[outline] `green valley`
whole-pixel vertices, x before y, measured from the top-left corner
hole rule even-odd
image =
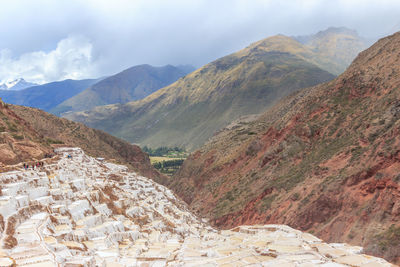
[[[167,146],[173,147],[177,146],[192,150],[202,144],[216,132],[227,125],[232,121],[242,116],[263,112],[277,100],[299,89],[315,85],[333,79],[334,75],[318,67],[314,62],[319,62],[320,57],[309,49],[290,37],[277,35],[255,43],[242,50],[214,61],[189,74],[183,78],[139,101],[130,102],[124,105],[118,104],[97,107],[89,111],[65,114],[67,118],[82,122],[95,128],[101,129],[131,142],[152,147]]]

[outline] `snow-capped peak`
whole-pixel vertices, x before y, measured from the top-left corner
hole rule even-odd
[[[35,83],[31,83],[26,81],[22,78],[18,78],[16,79],[10,79],[0,84],[0,90],[22,90],[29,87],[36,85]]]
[[[6,82],[5,84],[7,87],[9,89],[13,87],[19,83],[23,83],[26,81],[22,78],[16,78],[18,79],[11,80]]]

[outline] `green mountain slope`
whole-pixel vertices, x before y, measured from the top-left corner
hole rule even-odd
[[[152,147],[163,146],[179,146],[192,149],[202,144],[216,131],[238,117],[249,114],[259,113],[265,110],[278,99],[299,89],[317,84],[332,79],[333,75],[319,68],[307,58],[317,57],[300,43],[291,38],[279,35],[258,42],[236,53],[227,56],[210,63],[172,84],[139,101],[128,103],[124,105],[110,105],[96,108],[91,111],[69,114],[66,117],[106,131],[131,142]]]
[[[60,114],[70,111],[78,111],[87,110],[97,106],[118,103],[126,103],[130,101],[142,99],[155,91],[176,81],[176,80],[190,72],[191,68],[187,66],[177,67],[170,65],[160,67],[156,67],[148,65],[139,65],[130,68],[119,73],[104,79],[88,88],[79,94],[65,101],[56,107],[52,112],[56,114]]]

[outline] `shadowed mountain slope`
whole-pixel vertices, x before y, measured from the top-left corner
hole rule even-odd
[[[81,92],[88,87],[95,83],[99,81],[99,79],[88,79],[84,80],[67,80],[39,85],[27,88],[19,91],[3,90],[0,91],[0,97],[7,103],[26,106],[38,108],[44,110],[48,112],[62,102],[71,97]]]
[[[156,67],[148,65],[138,65],[125,70],[119,73],[104,79],[88,88],[79,94],[65,101],[52,111],[56,114],[64,113],[70,111],[79,111],[91,109],[97,106],[118,103],[126,103],[130,101],[142,99],[157,90],[174,82],[185,75],[189,72],[194,69],[189,66],[176,67],[171,65],[167,65],[162,67]]]
[[[185,147],[190,150],[201,145],[215,132],[240,116],[263,112],[278,99],[302,88],[318,84],[333,79],[333,75],[319,68],[309,60],[317,56],[298,42],[291,38],[280,35],[257,42],[238,52],[224,57],[208,64],[170,85],[139,101],[131,102],[124,105],[111,105],[98,107],[90,111],[68,114],[68,118],[108,132],[131,142],[152,147],[165,146],[176,146]]]
[[[360,53],[348,69],[336,79],[327,83],[302,90],[282,100],[257,119],[249,121],[237,121],[224,129],[185,161],[181,169],[169,182],[169,186],[198,212],[202,215],[210,217],[216,226],[229,227],[242,224],[284,223],[313,233],[332,242],[347,242],[364,246],[367,252],[382,256],[394,262],[400,263],[400,73],[400,32],[380,40],[370,48]]]

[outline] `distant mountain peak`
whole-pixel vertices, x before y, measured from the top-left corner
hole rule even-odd
[[[347,28],[345,27],[330,27],[325,30],[321,31],[320,31],[315,35],[321,34],[325,34],[334,33],[338,34],[339,33],[353,35],[358,36],[358,32],[356,30]]]
[[[172,65],[167,65],[158,67],[147,64],[141,64],[126,69],[114,75],[108,77],[91,86],[75,96],[68,99],[62,103],[54,110],[55,114],[59,114],[60,109],[64,114],[68,111],[79,111],[88,110],[97,106],[120,103],[123,104],[132,101],[141,99],[147,96],[161,88],[170,84],[192,71],[189,67],[185,69],[176,67]]]
[[[194,71],[195,70],[197,69],[193,66],[189,64],[180,64],[182,65],[177,65],[176,67],[181,70],[187,73],[190,73]]]
[[[0,84],[0,90],[22,90],[29,87],[37,85],[38,84],[28,82],[26,81],[22,78],[17,78],[15,79],[9,79]]]
[[[320,39],[328,36],[337,34],[337,35],[341,34],[353,36],[359,38],[361,38],[360,37],[357,31],[353,29],[350,29],[346,27],[328,27],[327,29],[323,30],[320,31],[315,34],[305,35],[293,36],[292,38],[303,44],[306,44],[316,39]]]

